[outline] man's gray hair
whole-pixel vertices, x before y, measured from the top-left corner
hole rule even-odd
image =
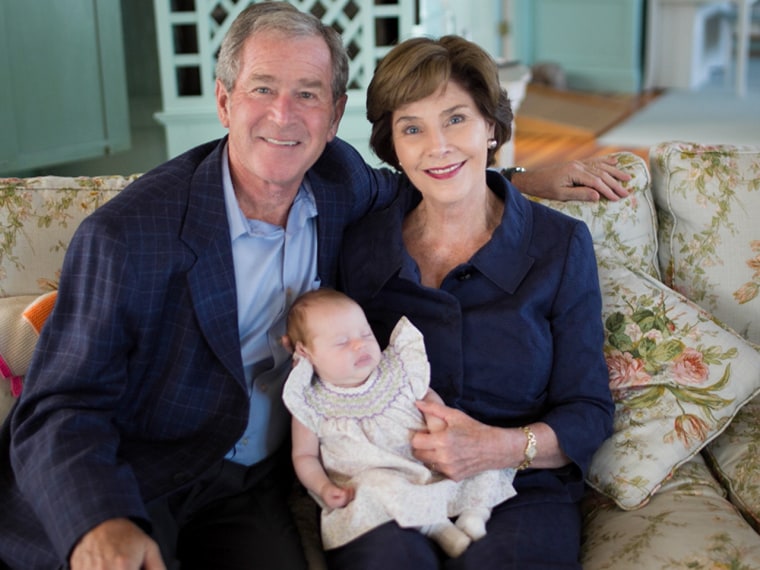
[[[261,2],[248,6],[234,21],[222,42],[216,66],[216,75],[229,93],[233,90],[238,76],[240,64],[240,53],[245,42],[253,34],[266,31],[276,31],[294,37],[308,37],[319,36],[324,39],[330,51],[332,63],[332,81],[331,90],[335,102],[346,93],[348,78],[348,56],[340,36],[336,30],[324,24],[312,14],[302,12],[287,2]]]

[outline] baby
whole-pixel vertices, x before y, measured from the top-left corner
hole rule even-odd
[[[298,478],[322,508],[321,525],[324,548],[336,548],[391,520],[403,527],[416,528],[437,542],[449,557],[457,557],[474,541],[484,536],[492,507],[515,495],[513,469],[487,471],[457,483],[432,470],[413,456],[410,439],[419,430],[437,431],[447,428],[440,418],[428,418],[428,425],[414,403],[420,399],[443,402],[429,387],[429,367],[421,333],[403,316],[393,330],[388,348],[382,352],[360,306],[345,295],[326,288],[304,294],[296,300],[288,316],[287,334],[297,362],[285,385],[283,399],[293,415],[293,461]]]

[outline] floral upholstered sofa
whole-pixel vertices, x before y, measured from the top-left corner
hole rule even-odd
[[[543,202],[587,222],[595,242],[604,301],[605,350],[616,407],[615,430],[595,456],[588,479],[589,489],[584,505],[583,569],[760,569],[760,383],[760,147],[702,146],[669,141],[651,148],[649,169],[645,161],[631,153],[618,154],[618,164],[632,175],[629,198],[616,202],[580,203]],[[81,219],[125,187],[134,177],[113,176],[93,178],[56,178],[0,179],[0,416],[5,415],[23,386],[23,377],[39,331],[54,304],[57,276],[68,241]],[[323,568],[314,522],[315,506],[305,494],[297,494],[295,504],[312,568]]]
[[[548,203],[586,222],[594,237],[603,296],[603,319],[606,333],[605,352],[616,406],[614,432],[593,457],[584,509],[583,569],[760,569],[760,387],[760,147],[708,146],[671,142],[650,148],[650,173],[639,158],[625,153],[617,159],[634,177],[628,188],[634,192],[625,200],[592,204]]]

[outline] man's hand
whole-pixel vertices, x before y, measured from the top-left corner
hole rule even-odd
[[[71,570],[166,570],[157,544],[135,524],[127,519],[112,519],[104,522],[95,527],[83,536],[73,550],[70,559]]]
[[[615,158],[611,156],[603,156],[532,169],[513,174],[512,181],[521,192],[541,198],[563,201],[575,200],[590,201],[597,201],[604,198],[614,201],[627,196],[628,192],[621,183],[630,180],[631,176],[617,168]]]

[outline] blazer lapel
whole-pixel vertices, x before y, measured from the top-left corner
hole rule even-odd
[[[337,282],[337,272],[338,260],[344,229],[356,217],[354,213],[355,203],[355,195],[348,182],[340,183],[327,179],[320,174],[313,168],[307,175],[316,202],[318,214],[317,219],[318,253],[318,274],[323,286],[335,286]]]
[[[226,214],[220,167],[222,142],[200,165],[190,188],[186,220],[181,232],[181,238],[196,255],[196,263],[187,274],[188,284],[200,327],[214,353],[241,385],[245,385],[238,331],[237,297],[228,221]]]

